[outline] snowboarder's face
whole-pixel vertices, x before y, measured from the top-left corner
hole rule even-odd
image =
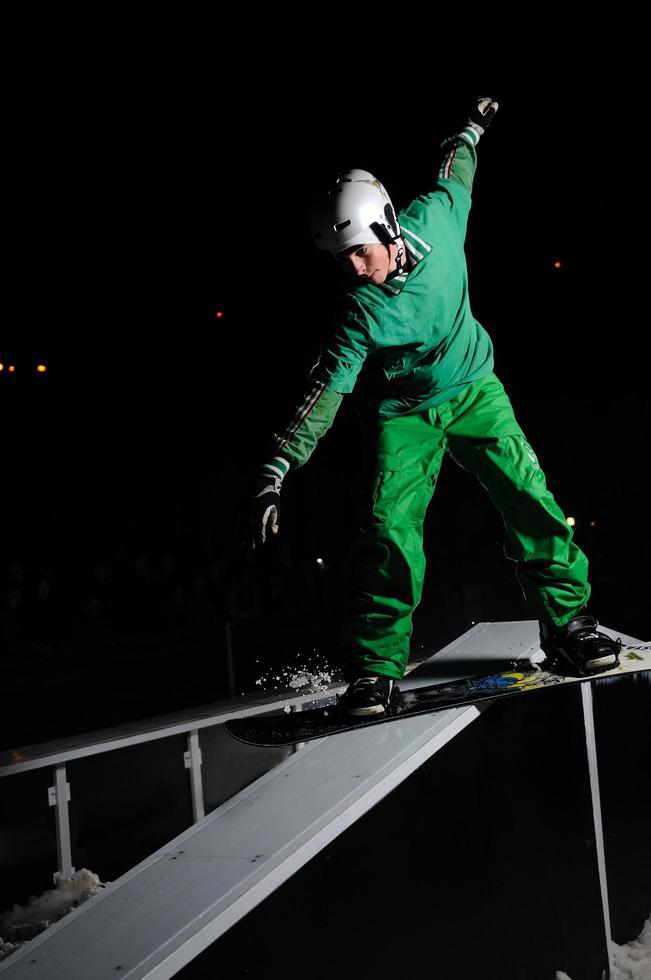
[[[395,270],[396,244],[388,245],[379,243],[356,246],[350,250],[337,256],[337,263],[349,274],[377,285],[384,283],[389,273]]]

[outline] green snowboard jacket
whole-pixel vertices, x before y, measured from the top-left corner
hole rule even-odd
[[[433,191],[418,196],[398,216],[411,268],[379,286],[366,283],[346,288],[331,330],[322,345],[319,360],[311,372],[305,394],[287,428],[274,438],[273,457],[263,468],[281,479],[289,469],[304,465],[321,437],[331,426],[344,395],[356,390],[356,396],[370,417],[387,419],[428,409],[456,397],[464,388],[493,371],[493,350],[489,335],[472,314],[468,292],[468,278],[464,247],[476,161],[477,131],[468,128],[443,143],[444,156]]]

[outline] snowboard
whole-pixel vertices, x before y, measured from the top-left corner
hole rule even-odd
[[[395,685],[388,713],[378,715],[348,716],[333,696],[326,705],[302,711],[292,711],[287,708],[280,713],[251,716],[227,721],[224,726],[227,732],[239,741],[260,746],[278,746],[289,745],[373,725],[390,723],[413,715],[425,714],[519,694],[550,690],[572,684],[596,681],[651,670],[651,642],[634,645],[622,645],[619,666],[604,672],[587,676],[567,676],[532,664],[528,661],[513,662],[513,668],[497,673],[474,676],[446,683],[401,691]]]

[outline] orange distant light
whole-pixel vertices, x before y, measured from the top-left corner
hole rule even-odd
[[[0,372],[4,370],[4,364],[2,363],[0,363]]]
[[[559,269],[562,267],[562,263],[558,260],[554,262],[553,266],[555,269]]]
[[[10,365],[8,366],[8,370],[10,373],[14,373],[16,369],[15,366],[16,365]]]
[[[36,367],[36,371],[39,373],[45,373],[47,370],[47,366],[43,364],[38,364]]]
[[[218,319],[223,317],[223,311],[219,310],[220,311],[217,311],[215,315]]]

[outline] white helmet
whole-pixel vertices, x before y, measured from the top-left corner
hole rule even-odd
[[[313,211],[310,223],[310,232],[318,250],[327,250],[335,255],[356,245],[373,244],[376,240],[391,245],[400,235],[400,229],[391,200],[382,184],[370,172],[360,169],[349,169],[339,174],[334,185],[328,192],[325,200],[318,203]]]

